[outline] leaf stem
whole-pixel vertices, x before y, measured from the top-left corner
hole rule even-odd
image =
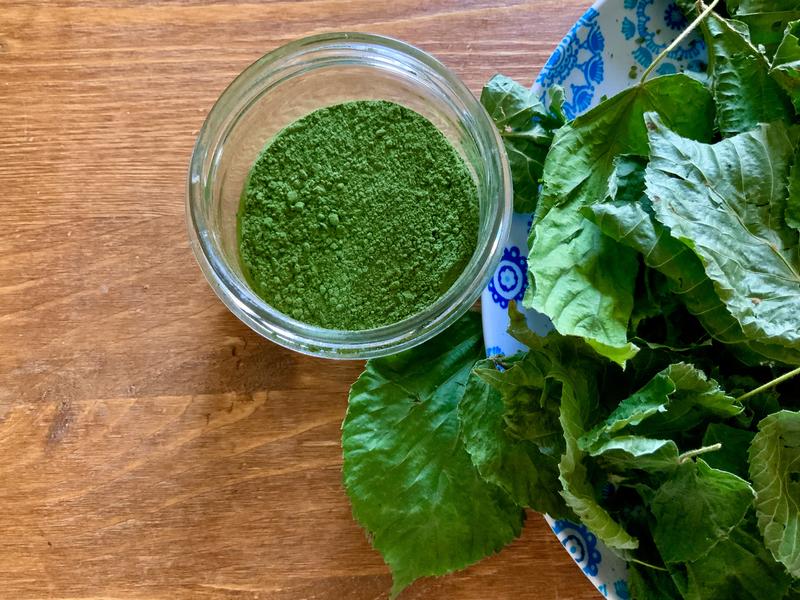
[[[710,452],[716,451],[722,448],[722,443],[716,443],[711,445],[702,447],[694,450],[688,451],[684,453],[679,456],[678,461],[681,464],[685,463],[688,460],[697,456]]]
[[[800,374],[800,366],[754,389],[739,396],[736,400],[740,402],[749,398],[759,393],[769,389],[799,374]]]
[[[686,29],[655,58],[644,72],[640,80],[640,84],[644,83],[647,78],[660,61],[671,52],[701,23],[704,18],[710,14],[714,7],[718,4],[719,0],[713,0]]]
[[[628,561],[636,563],[656,570],[661,571],[667,572],[668,570],[663,567],[657,566],[635,558],[629,558]]]

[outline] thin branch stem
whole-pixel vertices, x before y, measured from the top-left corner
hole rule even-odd
[[[716,443],[711,445],[699,448],[694,450],[688,451],[680,455],[678,461],[681,464],[694,457],[710,452],[716,451],[722,448],[722,443]]]
[[[799,374],[800,374],[800,367],[797,368],[782,375],[738,397],[736,400],[741,402],[755,395],[771,388]]]
[[[713,0],[686,29],[656,57],[644,72],[640,80],[640,84],[644,83],[647,78],[660,61],[671,52],[692,33],[697,26],[701,23],[703,19],[711,13],[714,8],[719,2],[719,0]]]
[[[632,562],[660,571],[667,572],[666,568],[651,564],[641,560],[634,558],[628,558],[627,561]]]

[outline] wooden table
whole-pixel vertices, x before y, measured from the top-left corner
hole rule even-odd
[[[475,92],[497,70],[529,84],[557,42],[584,9],[588,0],[425,0],[311,0],[300,2],[70,0],[0,0],[0,467],[0,598],[141,599],[247,598],[384,599],[390,586],[389,572],[353,520],[340,480],[339,426],[345,410],[347,389],[363,365],[308,358],[280,348],[255,335],[228,312],[204,281],[188,247],[184,216],[185,176],[194,138],[215,98],[238,72],[265,52],[299,36],[334,30],[370,31],[402,38],[432,53],[458,73]],[[501,554],[453,576],[416,582],[403,599],[585,599],[598,597],[537,514],[530,514],[523,536]]]

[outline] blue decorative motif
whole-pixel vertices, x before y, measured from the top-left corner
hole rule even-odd
[[[499,346],[493,346],[491,347],[487,347],[486,350],[486,356],[489,357],[500,355],[504,354],[502,350]]]
[[[601,554],[597,548],[597,538],[583,525],[579,525],[569,521],[561,519],[554,522],[553,529],[561,542],[575,561],[588,576],[597,576],[602,558]]]
[[[620,600],[628,600],[631,598],[627,583],[624,579],[620,579],[614,582],[614,590],[616,594]]]
[[[493,301],[502,308],[507,308],[510,300],[522,301],[527,284],[527,260],[518,247],[504,248],[503,256],[499,265],[488,285]]]
[[[626,16],[622,21],[621,32],[628,41],[636,34],[638,47],[633,53],[634,59],[643,67],[648,67],[654,59],[675,37],[675,31],[682,31],[689,24],[681,10],[673,1],[661,13],[655,8],[656,0],[625,0],[625,8],[635,12],[635,22]],[[705,43],[696,37],[670,51],[667,57],[675,61],[690,61],[687,67],[693,70],[699,70],[696,63],[705,55]],[[657,70],[658,74],[678,73],[678,65],[663,61]]]
[[[636,27],[634,23],[627,17],[625,17],[622,22],[622,26],[621,30],[626,40],[630,40],[634,36],[636,32]]]
[[[596,86],[603,82],[604,74],[603,51],[605,47],[605,40],[598,23],[599,12],[591,7],[577,22],[555,50],[537,78],[537,83],[545,88],[563,84],[568,77],[574,78],[574,71],[578,70],[582,75],[580,82],[570,83],[571,101],[568,94],[562,110],[570,120],[588,108],[594,97]]]
[[[688,22],[684,14],[677,4],[672,3],[665,9],[664,21],[669,27],[676,31],[683,31],[688,26]]]

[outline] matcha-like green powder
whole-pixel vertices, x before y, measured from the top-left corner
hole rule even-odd
[[[426,118],[412,110],[388,101],[353,101],[320,109],[289,125],[268,142],[251,169],[239,209],[239,249],[244,272],[254,290],[273,307],[303,322],[331,329],[361,330],[394,323],[418,312],[437,300],[452,284],[470,260],[477,243],[479,212],[476,186],[467,165],[442,133]]]

